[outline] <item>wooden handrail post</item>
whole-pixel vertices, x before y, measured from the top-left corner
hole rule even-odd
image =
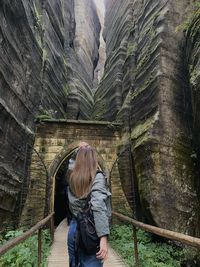
[[[41,265],[42,259],[42,229],[40,229],[42,228],[38,229],[38,267],[42,266]]]
[[[135,263],[135,267],[139,267],[140,266],[139,261],[138,246],[137,238],[136,229],[134,225],[133,228],[133,235],[134,245],[134,249]]]
[[[52,243],[54,240],[54,216],[52,216],[50,222],[50,231]]]

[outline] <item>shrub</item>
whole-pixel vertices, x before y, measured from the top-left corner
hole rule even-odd
[[[37,254],[37,235],[34,235],[29,238],[9,251],[0,258],[0,266],[3,267],[33,267],[37,266],[37,259],[38,261]],[[44,267],[46,266],[46,260],[49,253],[51,240],[50,239],[50,235],[48,230],[43,230],[42,233],[42,262],[41,266]],[[0,238],[0,243],[2,244],[9,240],[10,239],[14,238],[22,234],[24,232],[20,230],[16,230],[18,231],[10,231],[4,235],[3,234]]]
[[[137,230],[138,246],[139,256],[141,267],[181,267],[181,260],[183,256],[183,252],[180,248],[161,242],[154,242],[151,234],[145,232],[141,230]],[[113,247],[124,259],[125,263],[129,266],[133,267],[135,263],[135,260],[133,256],[134,249],[133,244],[132,226],[122,225],[113,225],[111,229],[110,242]]]

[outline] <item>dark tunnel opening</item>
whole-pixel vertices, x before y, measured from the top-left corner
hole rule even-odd
[[[70,153],[61,165],[58,170],[55,179],[55,183],[54,204],[54,213],[55,211],[54,220],[54,226],[58,226],[66,217],[69,225],[69,221],[70,222],[72,215],[70,211],[69,206],[67,194],[67,189],[68,185],[69,177],[72,171],[68,169],[70,159],[75,159],[75,155],[76,155],[75,149]],[[103,171],[104,168],[102,167],[100,163],[98,163],[98,169]]]
[[[69,174],[68,166],[71,155],[69,155],[67,159],[63,162],[58,171],[55,178],[55,186],[54,205],[54,213],[55,211],[54,222],[55,226],[58,226],[62,220],[64,220],[66,217],[68,222],[69,222],[71,215],[69,208],[68,200],[67,195],[68,178]]]

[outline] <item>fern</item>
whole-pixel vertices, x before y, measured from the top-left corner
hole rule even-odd
[[[141,230],[137,231],[138,244],[138,248],[141,267],[181,267],[181,260],[183,256],[183,251],[178,248],[168,244],[159,242],[153,242],[152,235]],[[132,227],[125,225],[114,225],[111,229],[110,241],[112,246],[117,250],[119,254],[121,254],[125,261],[128,266],[133,267],[135,262],[133,255],[133,251],[134,247],[133,246]]]

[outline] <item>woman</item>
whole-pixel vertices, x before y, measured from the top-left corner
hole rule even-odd
[[[77,153],[75,165],[69,180],[68,196],[70,209],[73,215],[73,218],[70,224],[68,235],[68,249],[69,255],[70,267],[75,267],[74,239],[76,231],[77,224],[76,220],[77,212],[85,206],[86,200],[87,195],[91,192],[91,202],[94,218],[96,231],[98,236],[100,237],[100,249],[96,254],[92,255],[86,254],[80,247],[79,260],[79,267],[103,267],[103,261],[107,258],[108,252],[108,248],[107,237],[109,234],[109,220],[111,213],[109,198],[111,194],[107,189],[106,180],[102,172],[97,172],[97,156],[95,151],[90,145],[86,145],[80,147]]]

